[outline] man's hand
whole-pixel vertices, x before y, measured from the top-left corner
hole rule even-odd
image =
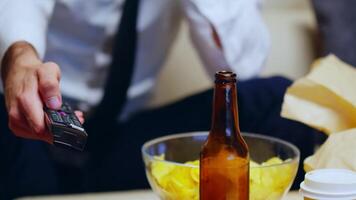
[[[2,66],[2,76],[6,106],[9,117],[9,126],[15,135],[21,137],[25,138],[42,140],[51,143],[53,139],[51,134],[49,134],[45,124],[45,118],[43,108],[45,104],[48,108],[55,109],[59,109],[62,103],[62,99],[59,88],[60,72],[58,65],[52,62],[42,63],[33,47],[29,44],[25,42],[17,42],[9,48],[5,55]],[[77,112],[78,117],[83,121],[82,113]]]

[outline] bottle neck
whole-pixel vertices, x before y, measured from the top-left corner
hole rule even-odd
[[[240,134],[238,114],[237,97],[236,82],[227,82],[229,83],[224,82],[220,83],[218,81],[215,85],[214,96],[213,111],[212,120],[211,135],[214,136],[226,138],[237,138]]]

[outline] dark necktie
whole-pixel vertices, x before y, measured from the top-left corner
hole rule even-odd
[[[126,0],[123,8],[123,12],[114,42],[112,56],[112,62],[110,66],[102,100],[96,107],[86,121],[84,125],[88,132],[88,137],[87,150],[92,152],[94,156],[101,156],[103,151],[104,152],[110,151],[111,143],[118,134],[116,129],[112,126],[115,126],[115,121],[121,112],[121,111],[126,100],[127,91],[131,81],[135,60],[135,55],[137,39],[137,33],[136,29],[137,25],[137,20],[139,5],[139,0]]]
[[[123,12],[120,23],[114,43],[112,55],[112,62],[109,71],[103,97],[101,101],[96,108],[94,112],[94,118],[100,121],[107,120],[114,121],[121,112],[126,99],[128,89],[131,82],[135,60],[136,47],[137,41],[137,29],[136,31],[139,6],[139,0],[126,0],[123,8]]]

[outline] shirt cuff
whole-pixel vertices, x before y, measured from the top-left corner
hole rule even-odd
[[[54,5],[54,1],[50,0],[41,1],[25,0],[27,1],[12,0],[8,0],[0,4],[0,28],[0,61],[2,61],[4,55],[9,47],[16,42],[21,41],[25,41],[29,43],[34,47],[38,54],[41,59],[44,57],[45,52],[45,48],[46,34],[48,22]]]
[[[32,45],[41,59],[43,59],[45,53],[46,33],[47,29],[48,21],[52,13],[55,1],[53,0],[45,0],[41,1],[35,0],[3,0],[0,4],[0,74],[1,78],[1,65],[4,55],[10,46],[15,43],[19,41],[25,41]],[[0,80],[0,92],[2,92],[3,88]]]

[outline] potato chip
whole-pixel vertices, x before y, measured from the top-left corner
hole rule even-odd
[[[155,159],[151,164],[151,173],[159,188],[161,194],[164,194],[165,200],[179,200],[186,199],[199,200],[199,160],[186,162],[190,166],[184,165],[179,165],[167,162],[163,162],[164,158],[164,154]],[[274,157],[260,164],[250,160],[250,199],[253,200],[279,199],[283,196],[284,192],[291,184],[297,169],[297,163],[293,162],[289,164],[277,165],[286,162],[277,157]]]

